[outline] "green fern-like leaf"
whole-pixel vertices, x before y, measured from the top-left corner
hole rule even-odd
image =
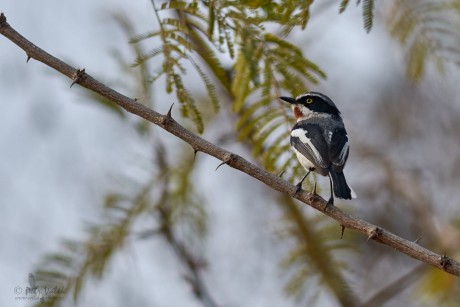
[[[277,102],[278,92],[283,89],[295,95],[307,90],[306,83],[309,82],[313,84],[317,83],[319,78],[325,77],[324,73],[313,63],[304,58],[300,49],[291,43],[267,32],[262,38],[259,34],[260,42],[244,45],[245,50],[244,57],[240,54],[242,66],[235,69],[236,76],[234,80],[238,81],[238,69],[251,70],[246,75],[246,85],[255,84],[249,90],[244,92],[247,97],[261,94],[261,99],[253,103],[248,103],[240,99],[236,101],[238,107],[243,107],[242,102],[248,105],[242,109],[238,108],[240,115],[237,125],[240,140],[250,140],[254,146],[253,152],[255,156],[263,157],[261,161],[263,166],[270,171],[276,171],[282,163],[280,148],[287,149],[285,145],[289,139],[288,133],[290,129],[285,125],[281,125],[290,119],[286,114],[286,105]],[[247,67],[246,62],[249,54],[253,54],[257,66]],[[235,89],[241,90],[239,83],[234,83]],[[283,140],[279,139],[280,134],[284,135]],[[255,49],[259,52],[251,51]],[[289,159],[293,158],[289,154]]]
[[[250,119],[256,116],[257,112],[264,109],[263,107],[268,105],[271,102],[264,99],[263,99],[246,106],[245,107],[241,112],[236,124],[236,127],[238,130],[252,123],[254,123],[255,122]]]
[[[149,39],[158,36],[162,34],[162,31],[149,31],[147,32],[142,34],[138,34],[134,36],[129,39],[129,43],[134,44],[138,43],[147,39]]]
[[[275,116],[273,120],[267,123],[266,127],[262,127],[259,134],[256,135],[257,141],[257,142],[254,147],[253,151],[253,155],[255,156],[259,156],[262,152],[264,143],[266,142],[269,137],[273,136],[274,132],[280,128],[281,126],[286,124],[284,120],[281,120],[279,116]]]
[[[190,13],[196,13],[198,6],[198,2],[196,1],[186,2],[188,1],[182,1],[174,0],[176,1],[171,1],[165,2],[161,5],[160,10],[170,10],[172,9],[177,10],[181,10],[186,11]]]
[[[460,56],[460,52],[457,47],[460,42],[460,32],[456,30],[460,21],[460,13],[458,1],[451,1],[443,0],[439,1],[431,0],[416,1],[412,0],[393,1],[393,6],[389,12],[388,25],[391,34],[405,49],[407,66],[406,70],[406,74],[409,79],[415,82],[419,81],[423,76],[429,62],[433,62],[440,72],[444,72],[444,67],[446,63],[457,63]]]
[[[261,162],[267,169],[274,170],[286,164],[286,158],[280,158],[281,149],[285,150],[288,143],[288,126],[283,124],[290,120],[285,105],[278,102],[277,98],[281,92],[288,92],[293,96],[307,90],[308,85],[317,83],[326,76],[319,67],[304,57],[301,50],[293,43],[266,30],[269,23],[279,25],[282,34],[287,35],[294,27],[305,28],[309,22],[311,1],[282,1],[278,2],[264,1],[239,2],[229,1],[194,1],[190,3],[183,1],[167,1],[155,10],[161,30],[148,32],[133,38],[134,43],[158,36],[162,40],[161,49],[154,49],[135,62],[140,63],[162,54],[164,58],[161,69],[151,80],[157,80],[161,75],[166,77],[166,92],[175,93],[181,105],[182,114],[192,119],[200,132],[204,129],[200,113],[190,91],[185,85],[185,62],[189,61],[204,84],[215,110],[219,107],[214,80],[218,80],[233,100],[232,109],[240,116],[237,125],[239,139],[252,142],[254,154],[261,157]],[[232,69],[222,67],[221,58],[217,53],[224,53],[232,59]],[[175,14],[171,14],[162,17],[160,13],[165,10],[174,10]],[[281,141],[280,134],[286,137]],[[209,71],[213,76],[207,76]],[[297,172],[298,168],[292,168]]]
[[[374,12],[374,0],[363,0],[363,15],[364,27],[367,32],[370,32],[372,28],[373,24]]]
[[[216,112],[218,111],[220,106],[219,103],[218,99],[215,85],[212,83],[208,76],[202,69],[194,60],[190,59],[190,61],[202,80],[207,90],[207,92],[210,98],[213,105],[214,109]]]
[[[230,81],[226,71],[223,67],[220,59],[216,53],[216,50],[212,48],[213,45],[209,43],[206,33],[207,32],[202,30],[195,21],[191,20],[189,21],[194,30],[189,32],[189,36],[193,44],[193,48],[196,53],[200,56],[201,60],[205,63],[212,73],[214,77],[218,80],[223,87],[228,90],[230,89]],[[202,35],[196,32],[200,31]]]
[[[426,41],[419,41],[411,45],[408,51],[408,58],[407,75],[412,76],[415,80],[419,80],[425,71],[425,61],[427,54],[429,46],[427,45]]]
[[[363,0],[362,6],[363,12],[362,10],[364,28],[368,34],[371,30],[373,25],[374,14],[375,0]],[[339,13],[343,13],[347,8],[350,1],[348,0],[342,0],[339,6]],[[361,0],[357,0],[356,2],[357,6],[361,4]]]
[[[155,48],[146,54],[141,55],[137,57],[135,61],[132,65],[132,67],[135,67],[140,65],[160,54],[164,52],[163,47],[160,46]]]
[[[342,0],[340,4],[339,11],[339,13],[343,13],[346,9],[349,3],[349,0]]]
[[[177,227],[185,227],[183,232],[191,235],[187,239],[187,243],[194,238],[202,238],[206,232],[206,211],[204,210],[202,197],[195,191],[192,173],[195,168],[187,159],[177,159],[184,162],[172,166],[166,163],[164,148],[159,142],[157,149],[157,161],[156,166],[158,173],[150,180],[133,196],[123,195],[117,192],[108,195],[104,200],[105,219],[96,224],[91,224],[87,227],[88,239],[83,241],[63,240],[61,251],[47,256],[40,267],[35,272],[39,286],[58,287],[64,291],[60,295],[73,297],[76,302],[81,295],[89,279],[94,278],[99,279],[103,277],[112,258],[125,244],[126,239],[133,236],[133,225],[145,214],[155,214],[167,219],[158,221],[161,227],[168,227],[168,235]],[[46,300],[45,306],[57,306],[63,298],[59,296],[60,300]],[[154,188],[161,195],[156,199],[151,192]],[[184,244],[181,248],[185,248],[189,245]],[[163,234],[160,230],[156,234]]]
[[[246,98],[249,93],[250,89],[250,84],[251,78],[250,80],[251,73],[249,69],[249,66],[247,62],[247,57],[241,52],[237,58],[234,68],[235,74],[232,85],[232,93],[234,96],[233,110],[237,112],[241,111],[244,104]]]
[[[326,285],[341,303],[341,305],[354,305],[356,302],[351,293],[347,288],[340,266],[340,262],[336,261],[333,256],[331,247],[321,238],[327,228],[319,226],[322,220],[309,217],[303,213],[292,199],[287,197],[282,199],[282,207],[285,213],[285,226],[284,233],[287,237],[295,240],[295,246],[287,255],[283,260],[281,264],[286,271],[291,273],[291,277],[285,288],[288,294],[298,296],[302,295],[306,288],[306,280],[314,280],[319,283]],[[334,266],[327,266],[326,263],[334,263]],[[299,270],[302,274],[298,274]]]

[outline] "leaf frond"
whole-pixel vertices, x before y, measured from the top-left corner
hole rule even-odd
[[[422,78],[426,71],[427,66],[431,61],[442,73],[446,63],[457,63],[460,56],[460,49],[451,46],[457,45],[460,41],[460,33],[452,29],[457,29],[460,22],[460,12],[454,4],[456,2],[442,0],[438,1],[431,0],[417,1],[403,0],[405,1],[395,1],[388,13],[387,23],[390,33],[405,49],[405,53],[407,65],[406,70],[406,75],[411,81],[416,82]]]
[[[363,15],[364,27],[367,33],[368,31],[368,34],[371,30],[373,25],[374,13],[374,0],[363,0]]]

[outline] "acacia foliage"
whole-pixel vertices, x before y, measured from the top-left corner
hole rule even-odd
[[[288,171],[291,178],[298,176],[303,171],[291,154],[287,156],[290,124],[292,120],[286,107],[276,99],[282,94],[296,96],[327,76],[324,71],[304,55],[301,49],[289,40],[289,34],[295,29],[305,30],[308,26],[312,1],[168,1],[158,5],[153,1],[153,13],[159,25],[158,30],[135,35],[127,20],[118,17],[119,23],[129,35],[136,58],[130,67],[119,61],[128,73],[134,66],[141,73],[132,77],[140,87],[127,89],[142,101],[151,101],[151,83],[164,79],[166,92],[175,94],[180,103],[183,116],[191,119],[200,133],[204,131],[204,106],[218,112],[224,103],[229,103],[237,118],[235,122],[237,139],[247,145],[265,168],[273,172]],[[206,232],[206,213],[203,202],[192,181],[193,163],[184,158],[184,164],[169,165],[167,161],[160,158],[168,154],[158,150],[152,154],[155,158],[157,170],[147,182],[137,183],[135,191],[127,194],[116,192],[108,194],[104,202],[104,213],[108,218],[87,227],[88,239],[81,241],[65,240],[60,252],[48,255],[36,274],[42,283],[52,285],[61,284],[65,286],[65,293],[78,299],[87,280],[91,277],[102,278],[111,259],[133,236],[133,227],[147,215],[155,216],[158,227],[137,235],[141,239],[156,235],[162,236],[172,247],[189,270],[186,280],[194,287],[201,283],[195,279],[203,257],[175,235],[177,228],[188,227],[190,235],[195,239],[204,237]],[[355,299],[352,290],[346,284],[343,272],[345,265],[333,259],[333,250],[350,247],[340,240],[319,240],[326,234],[336,231],[320,217],[312,218],[305,215],[291,199],[283,198],[278,201],[285,216],[283,234],[295,242],[282,261],[282,266],[291,274],[285,288],[288,294],[299,296],[305,294],[313,298],[319,294],[308,292],[312,280],[324,285],[345,306]],[[455,61],[457,34],[452,28],[460,10],[459,1],[405,1],[394,1],[387,20],[391,34],[404,46],[408,62],[408,76],[417,81],[424,75],[426,63],[433,58],[440,68],[448,61]],[[375,0],[356,1],[362,6],[364,29],[369,32],[374,24]],[[188,83],[190,76],[200,77],[210,104],[199,103]],[[152,133],[144,121],[134,123],[139,133],[149,137]],[[114,105],[94,97],[122,117],[124,113]],[[342,0],[339,7],[340,14],[348,8],[350,0]],[[152,46],[146,51],[142,47],[145,42]],[[46,302],[50,305],[60,304],[59,300]],[[454,19],[443,20],[446,12]],[[162,149],[161,143],[155,139],[156,148]],[[387,300],[396,294],[386,295]]]

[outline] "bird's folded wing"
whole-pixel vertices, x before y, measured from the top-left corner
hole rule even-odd
[[[325,139],[324,138],[323,129],[319,125],[313,124],[304,124],[304,125],[295,127],[291,132],[291,144],[297,151],[303,155],[309,160],[317,167],[322,168],[328,168],[331,163],[328,153],[328,147]]]
[[[333,132],[331,139],[331,143],[329,147],[329,158],[336,166],[343,167],[347,160],[349,152],[349,145],[347,133],[344,128],[336,128]]]

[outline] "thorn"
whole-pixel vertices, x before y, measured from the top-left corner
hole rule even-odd
[[[215,170],[216,172],[219,168],[220,167],[225,164],[227,163],[225,162],[220,163],[216,168]]]
[[[340,225],[341,227],[341,234],[340,239],[343,239],[344,232],[345,230],[345,226],[344,225]]]
[[[162,119],[162,125],[165,126],[171,121],[173,120],[171,114],[174,103],[170,106],[170,107],[167,113]]]
[[[419,237],[414,241],[412,242],[416,244],[421,240],[421,238],[423,237]]]
[[[171,114],[173,106],[174,106],[174,102],[170,107],[166,115],[166,118],[167,116],[170,120],[172,118]]]
[[[138,102],[139,99],[137,98],[132,99],[136,102]]]
[[[3,12],[0,14],[0,27],[3,26],[4,23],[6,23],[6,17]]]
[[[28,63],[31,58],[31,56],[29,55],[27,55],[26,63]]]
[[[374,239],[380,235],[382,234],[382,230],[380,228],[376,227],[372,229],[368,234],[368,239],[365,241],[368,241],[372,239]]]
[[[70,86],[70,88],[76,83],[80,82],[84,77],[85,73],[85,69],[84,68],[82,69],[77,69],[73,76],[72,77],[73,82],[72,83]]]
[[[194,149],[194,156],[193,160],[195,161],[196,160],[196,156],[198,152],[198,150],[196,149]]]
[[[450,258],[446,256],[446,253],[445,253],[441,256],[440,260],[440,264],[444,270],[445,270],[447,266],[452,265],[452,262]]]
[[[229,153],[225,158],[222,163],[221,163],[216,167],[215,171],[217,171],[219,167],[220,167],[225,164],[229,164],[234,158],[235,160],[236,155],[232,153]]]
[[[284,170],[280,172],[277,176],[280,178],[282,177],[285,172],[285,170]]]

